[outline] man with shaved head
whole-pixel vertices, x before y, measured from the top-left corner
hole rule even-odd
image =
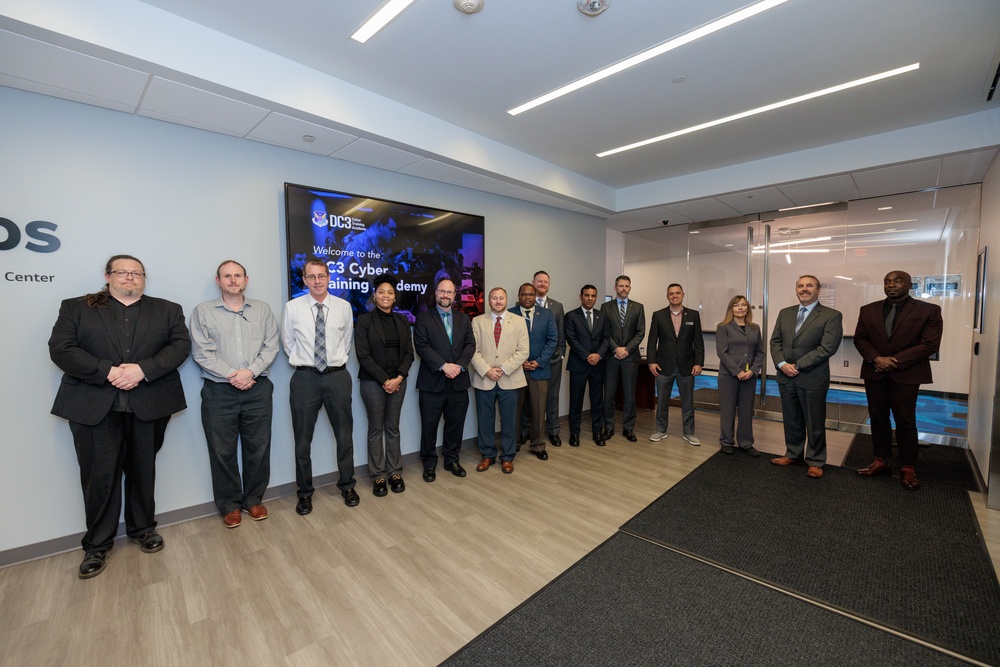
[[[857,471],[858,475],[867,477],[890,474],[889,459],[892,453],[892,429],[890,413],[895,422],[903,488],[910,490],[920,489],[915,470],[918,454],[918,440],[915,411],[920,384],[932,382],[930,359],[939,350],[943,328],[943,323],[940,306],[915,299],[910,294],[912,278],[906,271],[894,270],[884,277],[883,287],[886,299],[867,304],[861,308],[853,342],[865,361],[860,370],[868,400],[875,459],[870,465]]]

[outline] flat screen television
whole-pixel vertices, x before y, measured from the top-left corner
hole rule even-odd
[[[404,315],[413,324],[418,313],[434,306],[434,286],[443,278],[450,278],[456,285],[455,307],[473,316],[484,313],[484,217],[388,200],[287,183],[285,187],[288,282],[289,299],[307,293],[302,277],[302,270],[308,257],[318,257],[328,265],[330,276],[329,294],[348,300],[356,316],[374,307],[372,281],[377,275],[390,274],[396,287],[395,311]]]

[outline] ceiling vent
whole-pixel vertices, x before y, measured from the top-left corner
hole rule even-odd
[[[484,6],[484,0],[454,0],[454,6],[460,11],[467,14],[473,14],[482,10]]]

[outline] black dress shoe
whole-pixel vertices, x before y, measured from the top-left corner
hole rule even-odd
[[[300,497],[296,506],[295,511],[300,515],[304,516],[310,513],[313,508],[311,500],[311,497]]]
[[[556,434],[553,434],[549,436],[550,443],[554,446],[558,447],[562,445],[562,442],[560,436]]]
[[[578,433],[570,436],[569,445],[573,447],[580,447],[579,437]]]
[[[397,493],[401,493],[405,491],[405,483],[400,475],[392,475],[389,480],[389,484],[392,492]]]
[[[637,438],[632,430],[623,431],[623,435],[628,441],[632,442],[636,442]]]
[[[164,549],[164,542],[162,537],[156,531],[151,530],[139,536],[128,538],[131,542],[138,544],[142,552],[147,553],[154,553]]]
[[[422,477],[424,481],[429,483],[435,481],[436,477],[436,473],[434,468],[425,468],[423,471]]]
[[[382,497],[386,496],[388,492],[386,480],[381,478],[377,479],[373,482],[373,494],[377,497]]]
[[[341,493],[346,505],[349,507],[353,507],[358,505],[360,501],[360,498],[355,490],[353,488],[345,490],[342,490]]]
[[[615,436],[613,435],[615,434],[613,430],[605,430],[600,435],[603,440],[608,440]]]
[[[457,462],[453,463],[447,464],[443,467],[457,477],[465,477],[467,473],[463,467]]]
[[[603,437],[603,434],[595,434],[593,438],[594,441],[597,446],[604,447],[606,444],[606,438]]]
[[[107,556],[110,550],[102,550],[86,554],[80,565],[78,574],[79,578],[84,579],[95,577],[105,569]]]
[[[537,458],[543,461],[548,460],[548,456],[547,452],[543,451],[535,451],[537,452],[532,452]]]
[[[523,433],[522,433],[517,437],[516,444],[519,446],[524,444],[529,440],[529,436]]]

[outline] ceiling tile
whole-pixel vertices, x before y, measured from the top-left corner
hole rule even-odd
[[[791,207],[796,205],[776,187],[718,196],[717,199],[736,210],[741,214],[751,214]]]
[[[142,100],[138,114],[144,116],[234,136],[245,136],[268,114],[268,110],[263,108],[155,76]]]
[[[0,84],[29,91],[121,111],[133,112],[150,77],[146,73],[0,29],[0,53],[4,54],[0,62]]]
[[[693,222],[722,219],[740,216],[740,212],[715,198],[702,199],[669,204],[665,209],[665,217],[672,220],[669,215],[670,212],[687,218]]]
[[[833,202],[847,201],[860,198],[860,192],[850,175],[845,174],[777,186],[792,201],[794,206],[808,206]]]
[[[345,147],[335,152],[329,156],[335,158],[386,170],[395,171],[421,160],[421,156],[399,149],[361,138],[349,144]]]
[[[356,136],[345,133],[279,113],[272,112],[247,135],[249,139],[321,155],[329,155],[355,140]],[[312,136],[315,140],[311,143],[303,140],[304,135]]]
[[[942,158],[942,165],[938,183],[939,188],[981,182],[987,170],[997,153],[996,149],[987,150],[948,156]]]
[[[429,159],[425,159],[398,170],[398,172],[440,182],[449,183],[454,183],[470,177],[475,174],[471,171],[443,163],[436,160]]]
[[[936,187],[941,166],[941,161],[938,157],[931,160],[924,160],[881,168],[857,172],[852,175],[860,190],[862,198],[879,196]]]

